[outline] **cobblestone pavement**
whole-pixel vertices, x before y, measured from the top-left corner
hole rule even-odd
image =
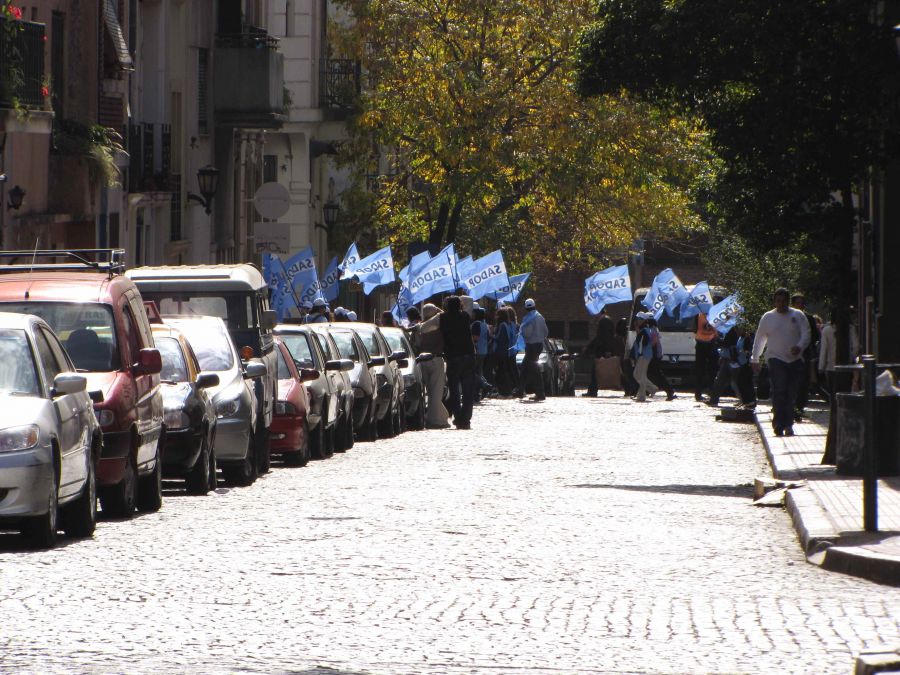
[[[126,522],[101,522],[94,540],[69,542],[50,552],[23,551],[16,536],[0,534],[0,672],[159,673],[546,673],[849,672],[859,649],[900,643],[900,590],[824,571],[805,562],[784,510],[750,506],[753,477],[769,474],[754,426],[715,423],[711,409],[686,399],[635,404],[611,397],[596,399],[550,399],[541,404],[492,400],[476,409],[472,431],[408,432],[397,439],[359,444],[348,453],[298,469],[278,468],[248,489],[223,489],[205,498],[168,494],[162,512]]]

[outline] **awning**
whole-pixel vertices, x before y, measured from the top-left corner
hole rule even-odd
[[[132,59],[119,21],[117,15],[115,0],[104,0],[103,9],[103,19],[114,47],[117,59],[122,68],[126,70],[133,70],[134,68]]]

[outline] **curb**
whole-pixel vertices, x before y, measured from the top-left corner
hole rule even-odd
[[[821,565],[824,569],[866,579],[883,585],[900,586],[900,559],[894,557],[876,553],[859,546],[842,546],[838,544],[828,548],[825,552]]]

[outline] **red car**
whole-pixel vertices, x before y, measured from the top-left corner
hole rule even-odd
[[[307,423],[307,414],[309,407],[309,399],[307,390],[303,382],[318,378],[320,374],[314,369],[298,369],[290,353],[281,340],[276,338],[276,346],[278,387],[275,411],[270,429],[271,447],[272,454],[280,454],[287,466],[305,466],[310,459],[309,438]]]

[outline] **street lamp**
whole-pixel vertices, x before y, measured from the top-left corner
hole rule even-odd
[[[19,210],[21,207],[27,192],[18,185],[16,185],[9,191],[8,196],[9,200],[7,205],[7,209]]]
[[[189,201],[196,201],[202,205],[207,215],[211,214],[212,205],[212,201],[218,189],[219,174],[219,170],[211,165],[208,165],[198,170],[197,175],[200,195],[190,192],[186,193]]]
[[[336,225],[338,221],[340,211],[340,207],[338,203],[329,199],[323,206],[323,216],[325,224],[329,229]]]

